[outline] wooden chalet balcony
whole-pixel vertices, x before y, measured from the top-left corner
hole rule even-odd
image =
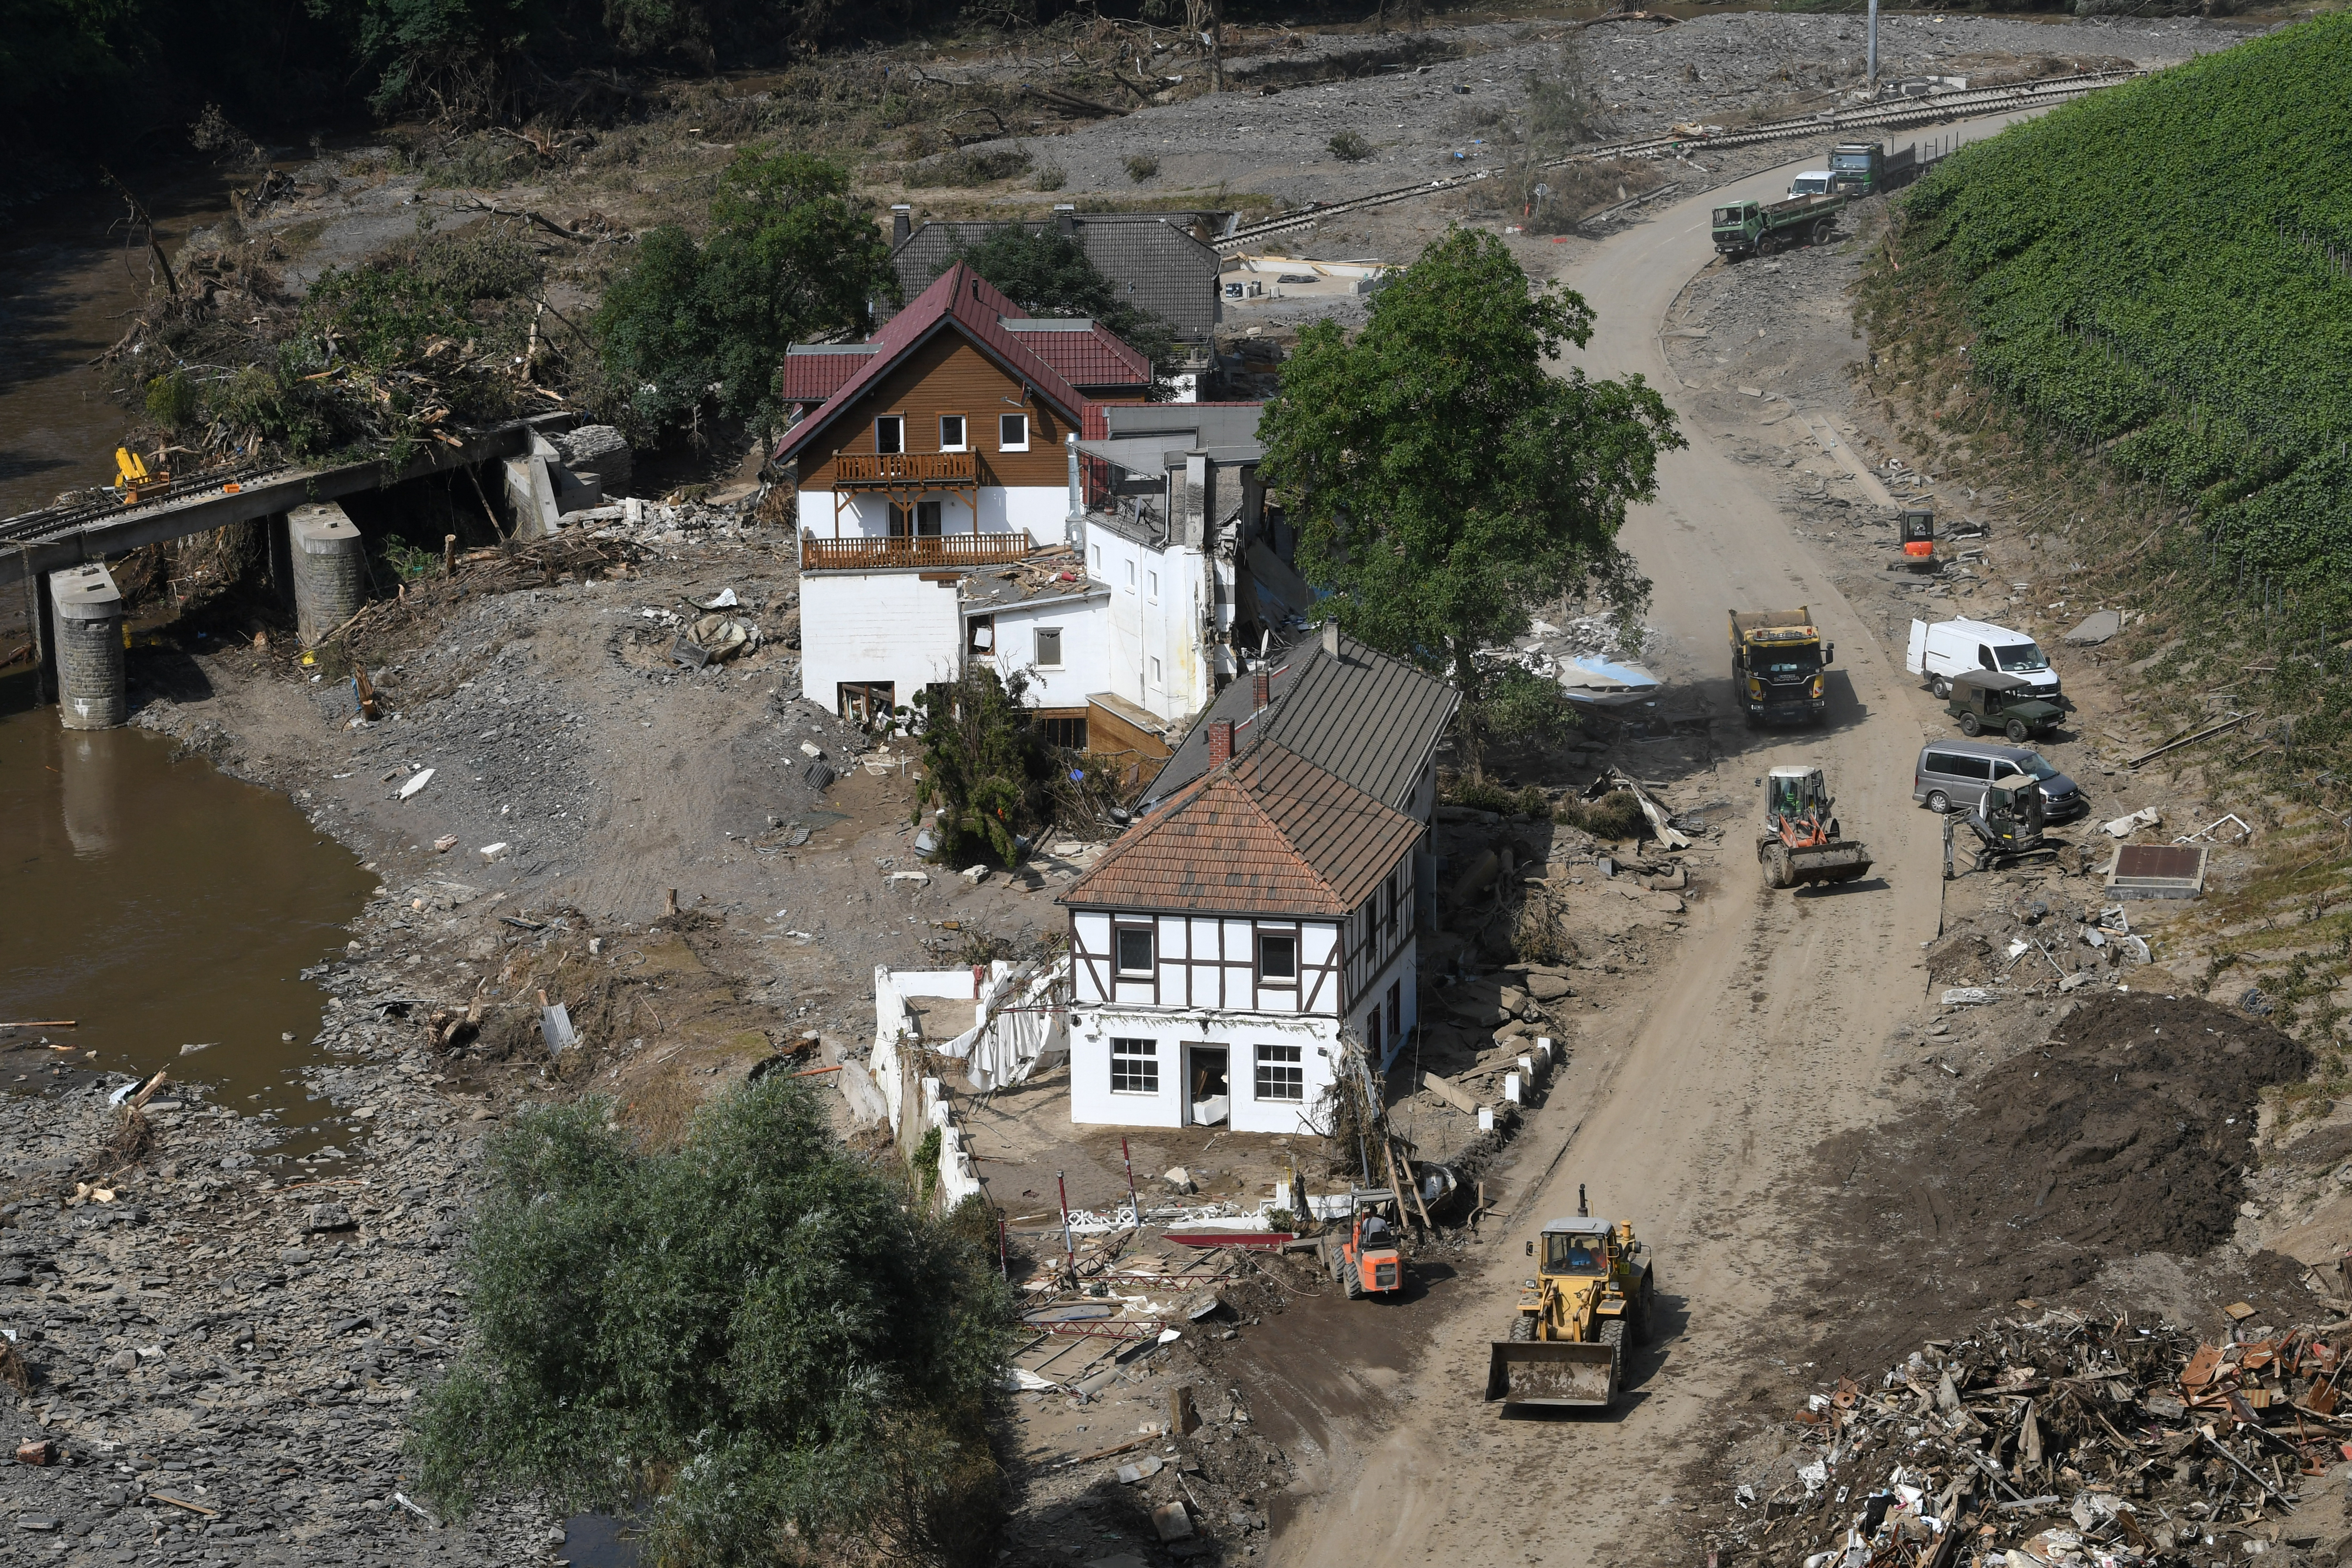
[[[835,458],[834,484],[836,489],[907,489],[919,487],[971,488],[978,482],[977,454],[962,453],[837,454]]]
[[[1016,563],[1025,559],[1033,546],[1027,531],[1013,531],[927,537],[854,537],[829,539],[804,534],[802,541],[802,563],[803,570],[867,570],[883,568],[935,566],[944,568]]]

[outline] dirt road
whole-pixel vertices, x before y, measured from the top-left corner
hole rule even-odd
[[[1727,198],[1779,195],[1799,162],[1687,202],[1587,253],[1565,277],[1599,311],[1599,331],[1579,363],[1598,376],[1641,373],[1675,402],[1691,447],[1663,464],[1660,500],[1632,519],[1627,538],[1657,587],[1652,620],[1665,637],[1656,666],[1713,718],[1713,776],[1674,781],[1749,808],[1767,766],[1800,760],[1826,767],[1848,831],[1868,840],[1879,869],[1840,890],[1769,894],[1735,833],[1693,914],[1677,975],[1609,1036],[1587,1042],[1522,1141],[1508,1224],[1462,1287],[1426,1357],[1394,1393],[1395,1427],[1279,1542],[1276,1561],[1325,1568],[1443,1562],[1455,1568],[1662,1560],[1672,1554],[1675,1521],[1696,1501],[1673,1498],[1673,1475],[1710,1405],[1762,1360],[1804,1362],[1810,1336],[1797,1294],[1812,1240],[1793,1231],[1788,1181],[1823,1134],[1869,1121],[1885,1091],[1889,1031],[1921,1007],[1920,946],[1937,931],[1940,836],[1908,795],[1919,729],[1900,705],[1902,650],[1874,639],[1790,527],[1762,481],[1724,447],[1739,412],[1677,384],[1657,338],[1658,324],[1692,273],[1708,259],[1708,207]],[[1661,1342],[1633,1359],[1631,1396],[1609,1416],[1506,1415],[1480,1403],[1488,1344],[1505,1321],[1527,1241],[1548,1215],[1572,1212],[1580,1182],[1598,1213],[1633,1219],[1655,1249],[1664,1299]],[[1826,730],[1749,731],[1729,704],[1725,611],[1808,605],[1837,648]],[[1991,121],[1959,128],[1970,139],[2000,128]]]

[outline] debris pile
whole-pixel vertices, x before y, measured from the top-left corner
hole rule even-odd
[[[2116,1568],[2162,1557],[2236,1558],[2316,1541],[2315,1520],[2299,1526],[2295,1510],[2305,1482],[2342,1461],[2352,1420],[2338,1416],[2339,1382],[2352,1342],[2352,1321],[2279,1331],[2240,1302],[2221,1343],[2205,1342],[2170,1324],[2056,1310],[1992,1320],[1967,1340],[1928,1342],[1867,1389],[1845,1379],[1794,1414],[1795,1447],[1773,1462],[1778,1472],[1738,1484],[1728,1537],[1749,1555],[1810,1568]]]

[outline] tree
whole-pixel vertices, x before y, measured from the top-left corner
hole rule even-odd
[[[1665,401],[1640,377],[1594,381],[1575,366],[1550,363],[1565,346],[1589,342],[1594,315],[1580,296],[1555,286],[1535,290],[1497,237],[1456,229],[1434,243],[1374,299],[1369,323],[1352,344],[1328,321],[1307,328],[1261,425],[1265,479],[1283,492],[1300,534],[1297,560],[1303,575],[1329,595],[1321,610],[1357,637],[1451,679],[1464,700],[1459,731],[1475,776],[1488,740],[1542,724],[1525,682],[1496,684],[1499,664],[1479,655],[1526,632],[1534,607],[1567,595],[1600,595],[1628,618],[1645,606],[1649,585],[1617,541],[1628,504],[1654,496],[1658,453],[1684,445]]]
[[[993,227],[976,239],[959,243],[941,269],[961,260],[1034,317],[1095,319],[1144,354],[1158,370],[1172,364],[1176,354],[1171,330],[1165,320],[1121,297],[1118,286],[1096,266],[1077,239],[1052,226],[1035,229],[1015,223]]]
[[[924,746],[921,804],[938,805],[936,861],[961,866],[974,856],[988,856],[1008,868],[1019,858],[1014,837],[1042,822],[1045,808],[1045,783],[1053,764],[1020,700],[1024,683],[1018,675],[1009,689],[989,668],[974,664],[956,681],[931,687],[915,697]]]
[[[896,294],[885,241],[862,204],[850,197],[848,173],[838,164],[798,153],[767,154],[747,148],[730,163],[709,206],[711,229],[699,243],[677,226],[660,226],[640,239],[635,260],[610,287],[592,322],[614,415],[646,436],[697,425],[706,410],[745,421],[764,433],[782,424],[781,369],[791,342],[863,334],[871,329],[870,301]]]
[[[701,1109],[676,1151],[645,1153],[606,1122],[612,1108],[595,1098],[530,1111],[493,1140],[467,1262],[477,1340],[422,1402],[410,1447],[430,1494],[458,1513],[494,1489],[542,1489],[563,1508],[643,1509],[650,1521],[649,1560],[673,1563],[806,1563],[860,1538],[891,1555],[960,1562],[987,1532],[999,1480],[983,1423],[1009,1353],[1010,1298],[968,1226],[930,1217],[906,1202],[905,1189],[836,1142],[808,1087],[777,1076],[732,1092]]]

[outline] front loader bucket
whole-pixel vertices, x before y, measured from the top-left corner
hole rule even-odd
[[[1856,841],[1843,841],[1819,847],[1789,849],[1787,853],[1791,884],[1800,886],[1820,883],[1835,883],[1857,879],[1869,872],[1873,862],[1864,846]]]
[[[1600,1342],[1493,1341],[1486,1399],[1510,1405],[1604,1407],[1612,1402],[1615,1391],[1615,1353],[1612,1347]]]

